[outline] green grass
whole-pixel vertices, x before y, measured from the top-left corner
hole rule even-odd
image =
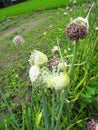
[[[43,115],[39,121],[38,116],[43,113],[42,106],[42,94],[37,85],[33,86],[32,85],[29,78],[29,70],[30,66],[28,62],[31,53],[35,49],[43,52],[48,55],[49,60],[52,56],[51,50],[53,46],[57,45],[57,40],[56,42],[57,36],[60,40],[60,45],[63,56],[72,55],[73,53],[73,46],[70,42],[65,33],[65,27],[69,22],[71,18],[75,18],[79,16],[85,17],[88,4],[85,4],[83,7],[81,4],[76,6],[72,6],[73,11],[71,12],[65,8],[66,7],[52,10],[48,10],[31,14],[21,15],[21,17],[17,19],[13,19],[9,22],[0,24],[0,30],[1,28],[0,37],[0,80],[0,88],[2,89],[2,92],[0,91],[0,117],[3,116],[3,122],[0,123],[0,129],[10,128],[7,130],[13,130],[13,126],[17,130],[17,123],[22,130],[26,129],[31,130],[32,126],[34,130],[44,130],[44,126]],[[74,130],[86,130],[86,124],[88,119],[92,119],[94,115],[97,115],[98,111],[97,104],[98,100],[96,97],[98,94],[98,74],[97,69],[98,71],[98,44],[97,46],[98,40],[98,32],[95,32],[95,28],[98,24],[98,15],[97,11],[98,5],[93,8],[89,20],[90,29],[89,27],[89,33],[86,39],[79,41],[78,50],[76,56],[76,63],[86,62],[87,63],[80,66],[75,66],[75,73],[72,81],[72,85],[68,96],[71,102],[70,107],[71,122],[69,126],[67,122],[68,108],[65,103],[62,113],[62,121],[60,125],[60,129],[69,130],[73,129]],[[25,40],[25,44],[19,46],[15,46],[12,41],[13,37],[20,34],[21,34]],[[48,101],[47,103],[50,113],[51,111],[51,90],[45,90]],[[56,93],[56,104],[55,105],[59,104],[60,98],[60,93]],[[17,29],[11,33],[6,33],[11,29]],[[71,57],[68,58],[68,63],[71,64]],[[64,12],[66,12],[69,14],[67,16],[63,16]],[[46,35],[42,34],[46,31]],[[68,48],[72,48],[69,52]],[[31,93],[32,88],[33,88],[33,92]],[[11,113],[11,109],[14,114]],[[58,118],[55,116],[55,120]],[[4,95],[2,96],[3,91]],[[57,113],[57,107],[56,110]]]
[[[26,2],[25,2],[15,5],[2,9],[0,9],[0,20],[3,20],[7,18],[8,17],[16,17],[24,13],[33,13],[35,11],[40,11],[40,9],[46,10],[47,9],[51,9],[60,7],[72,4],[69,0],[55,0],[57,1],[53,0],[30,0]],[[76,0],[81,3],[86,2],[85,0]]]

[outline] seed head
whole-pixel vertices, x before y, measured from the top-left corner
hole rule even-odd
[[[66,29],[66,33],[69,38],[72,42],[76,41],[80,39],[82,39],[86,37],[88,33],[88,23],[87,19],[81,18],[83,17],[78,17],[77,19],[73,20],[67,25]]]
[[[53,70],[54,67],[60,62],[60,58],[52,58],[49,63],[49,69],[52,70]]]
[[[96,130],[96,124],[94,120],[93,119],[87,123],[87,130]]]

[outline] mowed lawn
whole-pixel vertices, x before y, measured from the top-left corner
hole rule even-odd
[[[70,0],[30,0],[28,1],[14,5],[6,8],[0,9],[0,20],[3,21],[1,20],[6,20],[7,17],[16,17],[24,13],[33,13],[34,11],[38,11],[42,10],[51,9],[55,8],[62,7],[70,5],[73,5],[73,0],[72,1],[71,3]],[[89,1],[87,0],[77,0],[77,2],[81,3]]]

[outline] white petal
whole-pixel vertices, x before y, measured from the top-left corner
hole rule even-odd
[[[95,30],[98,31],[98,27],[96,27]]]
[[[29,75],[31,82],[35,82],[38,77],[40,73],[39,67],[36,65],[35,65],[31,67],[29,73]]]

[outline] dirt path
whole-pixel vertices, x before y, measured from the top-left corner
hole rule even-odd
[[[49,19],[47,18],[49,17],[45,17],[41,18],[37,20],[33,21],[33,18],[32,21],[28,22],[30,23],[24,22],[26,23],[21,24],[21,26],[17,27],[10,27],[7,29],[1,32],[0,31],[0,36],[8,36],[16,32],[18,32],[20,35],[20,33],[23,34],[34,28],[43,22]]]

